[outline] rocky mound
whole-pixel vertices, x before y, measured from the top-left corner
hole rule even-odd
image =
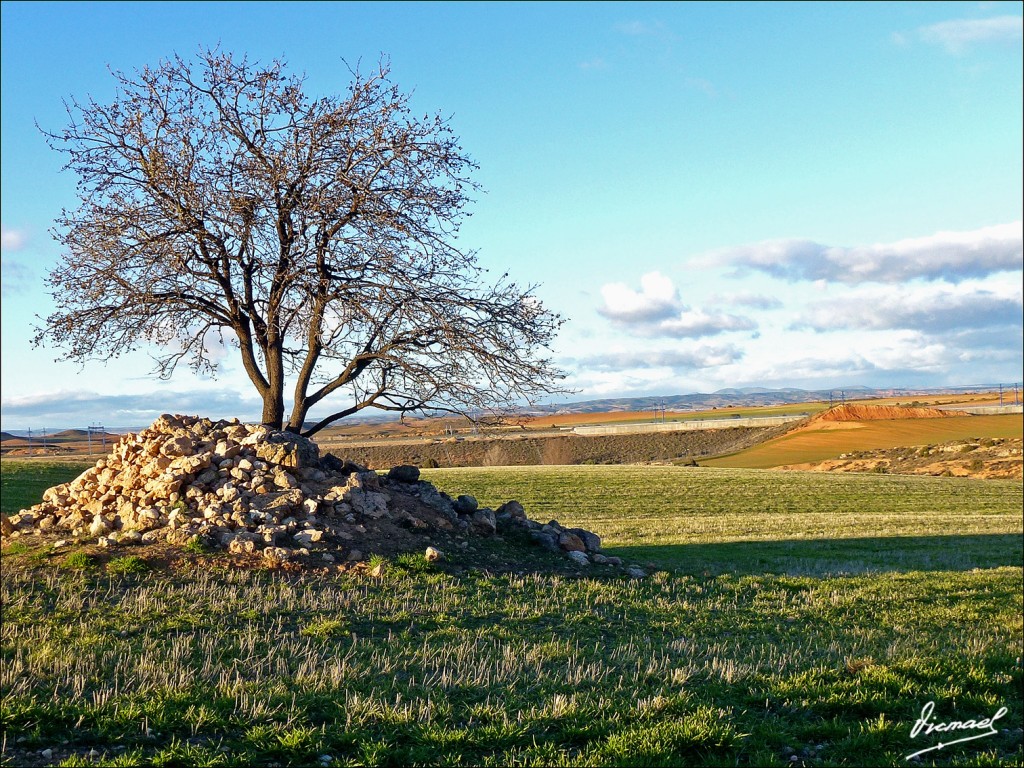
[[[841,422],[873,420],[940,418],[971,415],[964,411],[946,410],[924,407],[846,404],[834,407],[815,416],[812,421]]]
[[[539,546],[566,556],[580,566],[598,563],[621,565],[621,561],[600,554],[600,538],[590,531],[531,521],[518,501],[509,501],[495,510],[480,507],[474,497],[464,495],[454,499],[419,478],[419,468],[397,465],[384,476],[329,454],[321,457],[315,443],[295,434],[270,430],[263,426],[185,416],[164,415],[141,433],[124,435],[108,455],[71,482],[46,490],[41,503],[0,521],[4,538],[35,534],[66,536],[108,547],[137,543],[201,544],[241,555],[259,555],[273,563],[306,558],[323,562],[361,562],[371,554],[391,554],[426,549],[428,558],[442,558],[441,548],[466,548],[470,537],[493,537],[500,531],[519,531]]]

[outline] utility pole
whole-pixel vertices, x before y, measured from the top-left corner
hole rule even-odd
[[[101,438],[102,447],[104,454],[106,451],[106,435],[104,426],[95,424],[91,424],[88,428],[90,440],[90,456],[92,451],[91,434],[98,431]]]
[[[999,383],[999,405],[1002,406],[1003,404],[1003,385]]]
[[[95,424],[90,424],[87,428],[88,441],[89,445],[89,455],[93,456],[92,439],[92,434],[97,433],[103,436],[104,429],[102,426]],[[103,437],[103,445],[105,450],[105,437]]]

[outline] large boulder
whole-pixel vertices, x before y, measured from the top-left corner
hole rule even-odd
[[[565,529],[567,533],[572,534],[579,538],[585,545],[586,551],[591,552],[598,552],[601,547],[601,538],[596,534],[587,530],[578,528]]]
[[[412,484],[419,481],[420,473],[419,468],[411,465],[400,465],[391,468],[387,475],[389,479],[401,483]]]
[[[461,515],[471,515],[478,507],[478,501],[474,496],[466,494],[457,497],[453,504],[455,511]]]
[[[472,514],[470,521],[474,530],[480,534],[486,536],[490,536],[494,534],[497,528],[495,515],[492,509],[486,508],[478,508]]]
[[[250,440],[254,446],[256,456],[269,463],[292,468],[319,467],[320,463],[319,449],[314,442],[300,435],[287,432],[268,431],[262,435],[257,432],[240,441],[243,445]]]
[[[295,510],[301,508],[304,500],[301,490],[297,489],[286,490],[259,494],[252,497],[249,503],[251,511],[263,513],[277,517],[283,517]]]
[[[558,537],[558,543],[561,548],[567,552],[585,552],[587,548],[583,540],[573,533],[564,530]]]

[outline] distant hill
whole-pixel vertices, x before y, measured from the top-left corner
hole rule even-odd
[[[819,402],[839,404],[846,400],[859,400],[888,397],[912,397],[916,395],[959,394],[981,391],[995,391],[999,386],[879,389],[858,385],[819,390],[808,390],[797,388],[772,389],[759,387],[727,388],[708,393],[694,393],[673,395],[599,399],[556,404],[539,405],[523,411],[523,415],[534,416],[620,412],[651,412],[665,410],[672,412],[698,411],[732,407],[754,407]],[[339,422],[334,426],[349,426],[397,421],[397,415],[388,413],[362,413]],[[446,417],[446,414],[428,412],[415,418]],[[314,422],[307,422],[303,428],[310,428]]]
[[[588,413],[618,411],[651,411],[663,409],[671,411],[706,410],[714,408],[766,406],[830,400],[830,396],[838,401],[844,391],[847,397],[866,398],[874,396],[882,397],[884,392],[864,387],[852,387],[844,390],[806,390],[789,388],[775,390],[760,388],[725,389],[710,393],[695,393],[680,395],[601,399],[549,406],[538,410],[544,413]]]
[[[709,410],[715,408],[771,406],[819,401],[839,403],[844,400],[889,397],[911,397],[915,395],[964,394],[982,391],[996,391],[999,385],[952,387],[880,389],[856,385],[817,390],[794,388],[771,389],[760,387],[726,388],[708,393],[695,393],[655,396],[611,398],[542,405],[522,411],[525,415],[577,414],[624,411],[628,412]],[[342,425],[374,424],[398,421],[397,414],[368,409],[335,424]],[[48,433],[44,439],[59,442],[88,440],[88,431],[83,429],[66,429],[61,431]],[[140,431],[149,425],[131,427],[106,427],[106,440],[117,440],[123,433]],[[2,441],[29,439],[29,431],[15,429],[0,433]],[[417,414],[415,418],[448,417],[444,412]],[[32,430],[31,440],[43,437],[40,430]],[[305,430],[312,427],[317,421],[311,419],[302,425]],[[95,430],[92,434],[93,441],[103,437]]]
[[[860,385],[820,390],[807,390],[796,388],[769,389],[757,387],[721,389],[710,393],[695,393],[678,395],[600,399],[537,407],[531,413],[539,414],[564,414],[621,411],[652,411],[664,409],[671,411],[706,410],[715,408],[768,406],[820,401],[839,403],[844,400],[932,394],[953,394],[992,389],[997,387],[947,387],[912,389],[875,389]]]
[[[79,429],[67,429],[53,432],[38,430],[33,430],[31,434],[26,431],[16,430],[0,433],[0,439],[4,442],[12,441],[20,445],[41,444],[87,443],[91,434],[87,430]],[[119,434],[109,432],[103,433],[93,431],[91,435],[91,441],[101,441],[114,442],[121,438]]]

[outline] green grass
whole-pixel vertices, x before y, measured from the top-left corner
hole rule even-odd
[[[592,528],[602,536],[604,548],[618,555],[692,573],[712,572],[849,574],[875,570],[931,570],[1020,565],[1024,557],[1021,484],[1017,482],[923,477],[675,467],[517,467],[514,471],[500,468],[425,470],[423,476],[441,488],[473,494],[481,504],[495,506],[509,499],[518,499],[534,519]]]
[[[66,460],[19,460],[5,459],[0,462],[0,514],[9,515],[40,502],[44,491],[50,487],[70,481],[95,464],[95,460],[72,459]]]
[[[591,527],[604,535],[608,550],[667,568],[641,581],[595,566],[580,578],[545,573],[500,575],[472,568],[458,574],[443,573],[413,554],[390,561],[381,579],[196,568],[170,571],[4,567],[2,585],[2,727],[8,738],[3,760],[14,766],[29,751],[53,747],[65,764],[88,764],[83,756],[94,748],[109,765],[319,765],[324,755],[335,765],[1004,765],[1021,764],[1023,647],[1020,484],[885,476],[832,476],[676,468],[546,467],[431,471],[427,477],[450,493],[471,493],[488,506],[517,497],[533,518]],[[1009,708],[997,735],[927,754],[919,764],[903,758],[937,740],[908,734],[927,701],[942,720],[990,717],[1001,705]]]
[[[828,404],[817,402],[773,406],[743,407],[731,407],[699,412],[692,414],[669,416],[667,420],[672,421],[702,420],[720,418],[756,418],[778,416],[814,415],[828,409]]]
[[[125,575],[136,573],[142,573],[149,569],[146,560],[135,555],[125,555],[112,558],[106,565],[108,573]]]
[[[70,570],[81,571],[87,570],[96,566],[96,562],[95,558],[84,552],[78,551],[72,551],[67,554],[60,563],[60,567]]]

